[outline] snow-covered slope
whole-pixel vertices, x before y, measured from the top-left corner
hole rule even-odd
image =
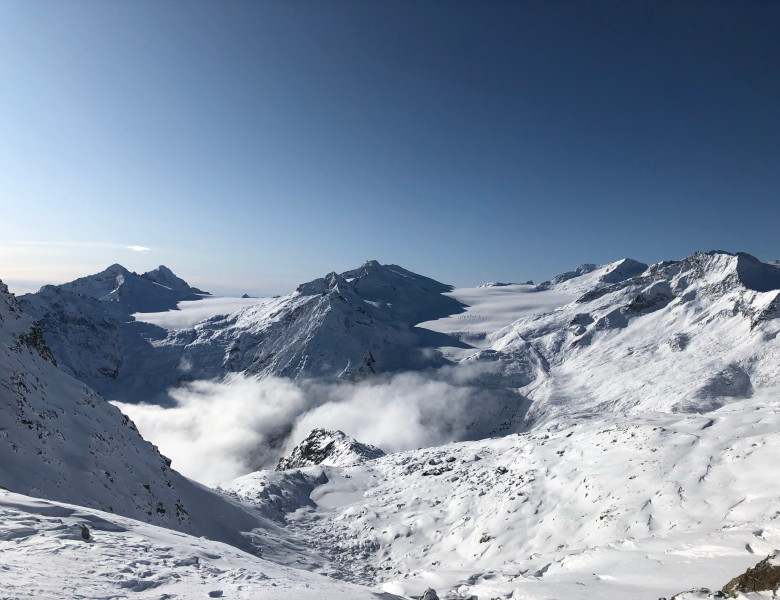
[[[23,310],[40,322],[45,338],[61,368],[109,398],[129,402],[165,402],[167,389],[188,378],[177,371],[178,353],[152,344],[156,340],[165,339],[166,329],[133,318],[134,311],[161,311],[178,307],[178,303],[201,301],[203,292],[190,286],[163,266],[142,275],[133,274],[120,265],[113,265],[103,272],[57,286],[46,285],[37,293],[23,295],[19,300]]]
[[[524,391],[534,402],[528,418],[536,421],[546,415],[576,411],[643,411],[652,410],[697,411],[712,409],[732,400],[749,397],[758,388],[775,383],[780,375],[780,344],[777,338],[780,324],[780,270],[745,254],[697,253],[681,261],[657,264],[626,280],[615,283],[601,281],[585,290],[575,301],[545,314],[525,318],[488,336],[492,348],[499,351],[530,346],[544,357],[550,369]]]
[[[242,534],[262,525],[256,515],[206,488],[179,475],[153,445],[142,438],[131,421],[94,391],[58,369],[38,325],[21,310],[14,296],[0,282],[0,486],[12,491],[104,510],[198,535],[203,535],[245,547],[250,545]]]
[[[312,467],[279,473],[260,472],[220,486],[269,510],[284,511],[288,529],[300,531],[338,564],[348,565],[354,582],[383,582],[386,591],[407,595],[418,594],[430,585],[443,597],[618,599],[622,600],[656,598],[700,586],[716,589],[780,545],[780,514],[778,510],[780,470],[780,387],[754,397],[701,415],[652,413],[639,418],[613,413],[553,420],[533,432],[389,455],[355,467]]]
[[[237,600],[319,600],[323,598],[339,598],[345,600],[394,599],[390,594],[384,594],[308,572],[283,566],[244,552],[225,544],[176,532],[96,510],[0,491],[0,597],[10,600],[37,600],[61,598],[99,599],[226,598]]]
[[[291,451],[289,455],[281,458],[276,468],[278,471],[316,465],[337,466],[349,466],[386,455],[380,448],[359,442],[339,431],[330,431],[322,429],[315,429],[299,444]]]

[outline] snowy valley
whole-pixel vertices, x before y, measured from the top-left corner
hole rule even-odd
[[[442,599],[658,598],[705,587],[715,591],[780,547],[780,267],[741,253],[707,252],[651,266],[628,258],[605,265],[587,264],[539,284],[492,284],[459,290],[394,265],[368,261],[356,269],[303,283],[293,293],[273,298],[220,299],[189,285],[164,266],[139,276],[116,264],[97,274],[16,298],[0,288],[0,487],[0,598],[62,597],[127,598],[418,598],[430,587]],[[738,592],[747,598],[774,598],[772,590]],[[684,598],[717,596],[712,592],[692,592]]]

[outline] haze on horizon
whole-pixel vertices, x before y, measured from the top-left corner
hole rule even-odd
[[[780,258],[777,239],[780,145],[780,5],[769,1],[645,3],[607,1],[515,2],[247,2],[65,3],[0,1],[0,75],[5,83],[0,100],[0,202],[5,226],[0,234],[0,279],[23,291],[93,273],[117,262],[140,273],[164,263],[193,285],[219,293],[284,294],[301,282],[377,258],[461,287],[493,280],[542,280],[586,262],[604,263],[628,256],[650,263],[712,249],[749,252],[764,260]]]

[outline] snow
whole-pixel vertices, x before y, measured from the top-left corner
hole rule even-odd
[[[490,344],[486,340],[486,334],[508,326],[519,319],[549,312],[576,299],[576,294],[569,291],[539,291],[533,286],[521,284],[510,284],[499,286],[482,286],[475,288],[459,288],[445,294],[465,305],[465,311],[459,314],[446,316],[439,319],[420,323],[418,327],[459,337],[475,347],[486,347]]]
[[[33,498],[0,490],[0,576],[3,598],[40,600],[45,598],[120,599],[202,598],[318,600],[322,598],[342,598],[346,600],[393,599],[388,595],[312,573],[283,566],[246,553],[226,544],[192,536],[91,509]],[[89,541],[82,538],[82,526],[89,530]]]
[[[114,306],[125,312],[149,312],[160,311],[172,308],[181,300],[195,300],[205,292],[192,288],[163,266],[154,271],[139,275],[129,271],[121,265],[115,264],[97,274],[88,276],[57,286],[63,290],[91,297]]]
[[[431,586],[444,598],[479,597],[617,599],[659,598],[704,585],[715,590],[780,546],[780,525],[777,509],[780,445],[780,387],[750,399],[701,415],[650,413],[639,419],[612,412],[585,419],[562,418],[530,433],[393,454],[353,467],[315,467],[275,474],[271,481],[263,471],[220,486],[262,506],[269,500],[260,491],[272,484],[286,491],[287,527],[302,534],[335,562],[349,568],[352,582],[381,583],[386,591],[412,596]],[[303,476],[312,487],[284,483]]]
[[[235,550],[185,536],[190,533],[230,542],[286,566],[295,565],[356,584],[414,598],[433,587],[440,598],[659,598],[701,588],[717,589],[780,547],[780,436],[780,271],[747,255],[711,252],[650,266],[628,259],[602,266],[587,264],[539,285],[500,285],[456,290],[398,267],[369,261],[354,270],[317,279],[280,298],[256,300],[227,315],[225,298],[170,304],[172,288],[113,267],[102,274],[38,293],[22,304],[43,321],[39,330],[6,293],[0,326],[0,377],[5,405],[0,426],[2,485],[19,492],[87,506],[47,521],[62,505],[14,497],[3,505],[0,543],[15,551],[0,553],[21,595],[29,588],[45,598],[51,579],[78,586],[85,552],[94,552],[97,566],[82,585],[97,597],[121,597],[121,593],[192,596],[220,590],[227,597],[267,593],[269,581],[290,581],[289,596],[336,597],[371,593],[311,574],[296,574]],[[333,461],[286,471],[248,473],[211,491],[175,473],[114,407],[52,364],[55,357],[67,372],[138,401],[177,386],[171,397],[196,394],[199,400],[168,409],[156,406],[155,421],[177,428],[183,451],[195,444],[208,454],[215,448],[243,469],[263,455],[265,461],[318,427],[329,427],[395,453],[354,464],[348,447]],[[129,302],[160,303],[177,310],[130,318]],[[74,534],[75,519],[88,519],[96,541],[87,543]],[[148,524],[94,512],[108,508]],[[154,277],[182,287],[167,269]],[[36,551],[53,559],[26,566]],[[180,529],[179,533],[155,529],[154,524]],[[318,453],[330,442],[318,436]],[[193,427],[194,412],[207,419]]]
[[[171,331],[193,328],[199,322],[219,316],[231,314],[241,309],[270,302],[271,298],[242,298],[205,296],[198,300],[179,301],[175,309],[159,312],[135,313],[131,315],[136,321],[149,323]]]

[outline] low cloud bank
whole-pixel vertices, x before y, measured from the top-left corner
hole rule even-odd
[[[352,383],[326,384],[315,382],[299,382],[273,377],[260,380],[236,375],[222,382],[205,381],[193,382],[169,392],[177,405],[169,409],[154,405],[114,403],[136,423],[142,435],[160,448],[162,453],[172,459],[174,468],[193,479],[212,485],[261,468],[273,468],[279,457],[290,450],[316,427],[341,430],[360,441],[380,446],[386,453],[490,435],[492,426],[519,412],[523,405],[522,398],[510,393],[467,383],[473,374],[462,369],[445,368],[431,373],[404,373]]]

